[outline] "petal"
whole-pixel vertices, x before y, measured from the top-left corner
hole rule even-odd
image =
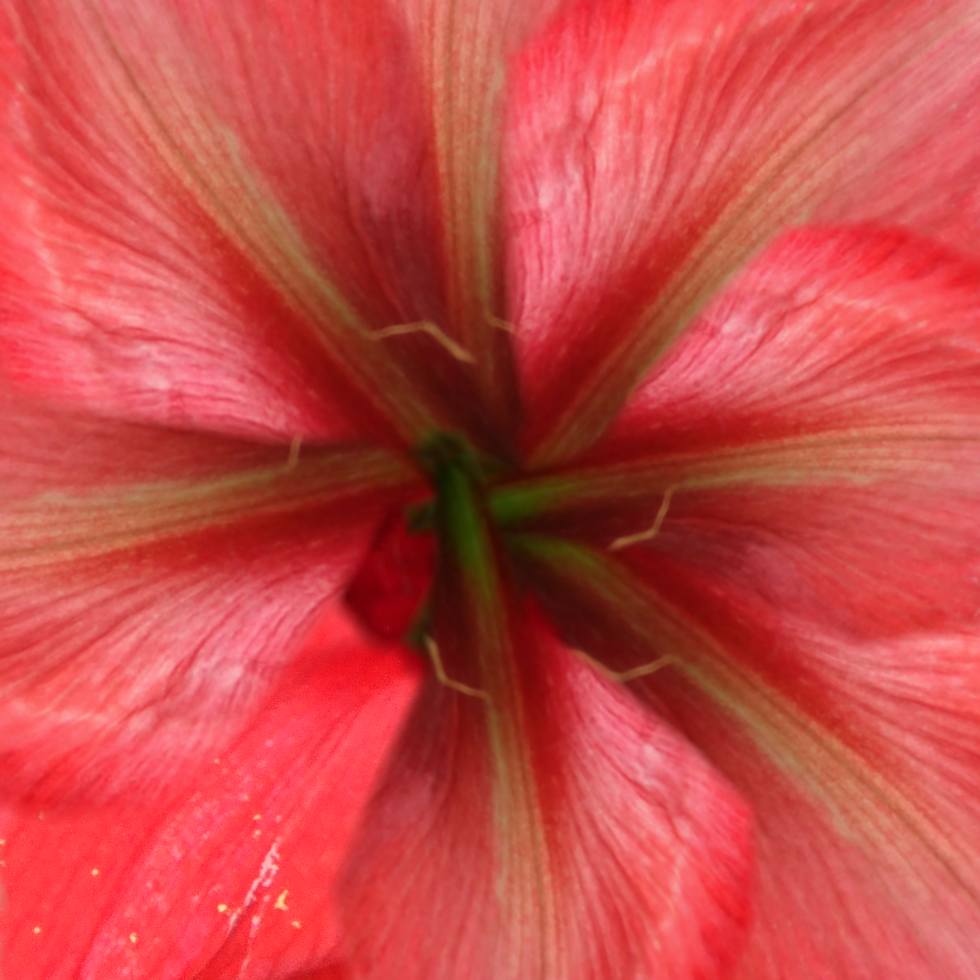
[[[512,662],[483,669],[491,704],[429,681],[351,857],[343,894],[347,959],[357,977],[578,978],[652,976],[677,979],[724,976],[739,952],[747,910],[744,899],[751,863],[751,824],[739,801],[688,745],[616,687],[605,682],[555,643],[533,617],[511,625],[511,634],[499,652]],[[448,644],[442,633],[446,670],[464,654],[479,658],[480,634]],[[514,678],[511,686],[494,682],[494,675]]]
[[[517,323],[523,383],[535,413],[529,440],[539,462],[565,459],[592,443],[654,363],[739,265],[788,224],[798,223],[923,138],[951,104],[975,102],[980,72],[975,56],[979,22],[971,0],[936,3],[821,2],[601,3],[578,2],[527,50],[514,79],[506,164],[511,319]]]
[[[6,402],[5,429],[0,437],[2,490],[0,494],[0,740],[7,788],[59,795],[87,790],[116,793],[138,786],[145,795],[185,775],[174,763],[200,761],[215,741],[227,736],[300,645],[319,613],[357,567],[372,524],[405,488],[405,471],[374,451],[303,453],[293,464],[265,449],[120,423],[83,421],[39,411],[18,413]]]
[[[650,527],[666,499],[665,528],[686,509],[686,499],[749,486],[854,489],[893,485],[924,500],[977,488],[977,461],[980,451],[980,268],[946,251],[902,233],[861,229],[812,229],[788,235],[767,250],[709,308],[646,381],[606,437],[574,467],[509,489],[509,493],[550,490],[549,507],[579,514],[573,522],[596,542]],[[875,490],[867,489],[864,497],[873,505]]]
[[[432,132],[436,159],[436,185],[442,217],[435,245],[443,267],[444,317],[447,327],[472,354],[478,390],[488,409],[504,423],[514,424],[516,392],[506,325],[499,319],[504,312],[499,197],[499,171],[505,67],[522,39],[539,23],[557,0],[411,0],[403,6],[422,70],[426,94],[426,116]]]
[[[697,616],[708,617],[727,659],[739,662],[730,676],[694,675],[690,697],[656,689],[657,701],[670,699],[675,720],[751,801],[758,824],[759,858],[753,935],[739,975],[777,978],[793,971],[814,976],[972,977],[980,950],[980,805],[980,754],[977,750],[980,719],[976,695],[980,681],[980,651],[975,620],[934,633],[917,624],[897,630],[886,606],[882,609],[881,640],[858,639],[813,615],[797,615],[797,603],[772,606],[711,579],[698,583]],[[843,565],[834,565],[842,607],[871,604],[866,596],[848,604],[851,589],[864,585],[864,575],[847,576]],[[792,561],[773,559],[769,577],[757,580],[759,593],[769,592]],[[705,601],[706,590],[723,591],[722,602]],[[948,607],[963,604],[964,594],[949,601]],[[915,601],[904,622],[915,620]],[[973,609],[980,591],[973,585]]]
[[[845,187],[819,210],[816,216],[820,221],[837,222],[853,220],[870,221],[883,225],[900,225],[937,240],[976,259],[980,253],[980,188],[976,180],[980,159],[980,114],[975,97],[952,99],[935,107],[935,115],[929,129],[909,147],[896,154],[873,172]]]
[[[344,596],[345,602],[356,619],[368,633],[382,642],[399,643],[407,634],[421,614],[432,583],[435,561],[436,543],[432,534],[409,530],[403,508],[388,515],[380,526],[362,564],[350,580]]]
[[[8,373],[116,415],[212,429],[323,437],[371,428],[411,435],[435,421],[394,354],[421,345],[430,363],[453,359],[427,339],[381,340],[371,330],[428,315],[435,283],[425,262],[435,206],[424,194],[405,196],[427,152],[405,41],[382,3],[272,4],[255,0],[233,6],[159,0],[122,5],[103,0],[14,4],[11,13],[23,58],[17,99],[8,107],[3,168],[18,178],[2,187],[0,343]]]
[[[976,432],[977,401],[980,387],[980,267],[926,241],[902,233],[863,228],[813,228],[783,236],[744,271],[689,330],[664,362],[644,381],[597,455],[604,460],[688,449],[713,450],[827,432],[843,435],[862,428],[910,430],[918,423],[944,424],[950,431]]]
[[[623,553],[633,570],[596,555],[581,560],[573,549],[551,555],[549,605],[567,635],[620,671],[668,654],[670,666],[635,682],[637,692],[669,717],[746,796],[756,817],[760,844],[751,939],[736,976],[771,978],[791,976],[823,977],[970,978],[980,953],[980,752],[978,604],[980,498],[975,499],[970,520],[944,526],[950,512],[938,494],[913,515],[886,497],[878,510],[829,495],[799,498],[771,493],[712,513],[707,507],[648,546]],[[564,594],[555,593],[554,582],[564,580]]]
[[[0,920],[0,960],[4,975],[31,980],[101,980],[106,977],[181,980],[190,977],[260,980],[307,970],[327,959],[337,940],[338,924],[329,889],[368,798],[378,767],[384,762],[415,688],[415,673],[400,659],[359,645],[359,639],[337,618],[326,637],[286,679],[264,709],[226,752],[208,763],[190,791],[161,809],[136,797],[108,808],[45,811],[7,807],[0,817],[0,877],[6,901]]]

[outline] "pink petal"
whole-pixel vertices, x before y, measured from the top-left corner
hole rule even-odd
[[[0,346],[7,371],[19,380],[119,416],[227,431],[322,438],[373,429],[411,435],[434,421],[394,353],[421,348],[429,364],[455,363],[432,339],[371,340],[371,329],[432,316],[438,285],[428,261],[435,202],[423,192],[405,196],[428,152],[404,39],[381,2],[274,4],[258,0],[233,5],[155,0],[127,4],[23,1],[8,12],[21,54],[15,98],[6,105],[1,153],[8,178],[0,188],[0,283]]]
[[[646,975],[675,978],[723,976],[737,955],[747,911],[743,899],[751,857],[749,822],[740,803],[692,750],[655,717],[642,711],[625,692],[598,678],[530,621],[514,629],[517,701],[492,707],[432,683],[420,702],[353,854],[344,893],[349,961],[357,977],[545,977],[580,978]]]
[[[534,413],[530,441],[538,460],[565,460],[596,438],[634,387],[730,275],[774,234],[856,187],[868,188],[873,175],[927,137],[955,105],[975,102],[980,86],[980,65],[975,56],[980,28],[969,0],[835,3],[673,2],[652,4],[581,0],[524,54],[512,87],[512,117],[505,168],[509,240],[510,316],[517,324],[523,381]],[[881,214],[882,198],[870,190],[869,215]]]
[[[818,220],[837,222],[850,220],[873,221],[879,224],[905,226],[976,258],[980,255],[980,185],[976,179],[980,163],[980,119],[975,96],[959,99],[953,98],[938,106],[929,129],[918,140],[862,179],[851,183],[819,210]]]
[[[876,512],[894,506],[907,513],[926,507],[963,514],[978,491],[980,440],[980,268],[944,250],[901,233],[854,229],[813,229],[788,235],[762,254],[703,315],[644,384],[607,436],[572,471],[577,487],[563,474],[565,509],[590,513],[587,528],[581,514],[573,520],[596,544],[651,527],[666,500],[662,534],[705,494],[718,501],[751,488],[806,487],[808,500],[821,500],[823,492],[854,493]]]
[[[922,529],[901,533],[910,516],[898,513],[890,523],[874,520],[864,536],[851,520],[836,530],[840,537],[853,534],[845,563],[832,545],[821,553],[817,542],[831,538],[832,507],[826,506],[801,534],[770,526],[763,544],[756,524],[739,525],[726,513],[724,531],[702,535],[700,561],[648,563],[644,576],[688,622],[705,623],[710,640],[699,643],[685,666],[646,682],[650,694],[751,802],[758,826],[759,856],[752,935],[738,975],[756,978],[802,976],[926,978],[970,978],[980,955],[980,867],[975,860],[980,840],[980,705],[980,646],[977,641],[977,534],[957,550],[947,540],[948,565],[940,579],[906,595],[901,586],[926,579],[939,565],[935,548],[921,547]],[[904,545],[904,558],[882,563],[873,537],[888,530]],[[736,564],[730,558],[733,549],[746,556]],[[937,595],[944,586],[950,594],[944,603]]]
[[[174,764],[200,762],[215,742],[230,736],[298,647],[359,561],[374,522],[407,488],[403,467],[374,451],[309,452],[290,463],[282,453],[220,440],[117,423],[79,420],[5,402],[0,454],[0,740],[6,789],[60,795],[98,788],[100,792],[160,791],[192,770]]]
[[[863,227],[810,229],[784,236],[752,263],[691,327],[665,361],[644,381],[596,455],[605,460],[734,448],[832,433],[843,438],[874,430],[864,442],[918,437],[923,444],[931,438],[921,427],[932,425],[943,442],[958,434],[976,441],[980,382],[980,267],[913,236]]]
[[[980,269],[947,251],[899,232],[824,228],[792,233],[762,254],[703,315],[646,382],[605,438],[571,468],[524,480],[523,494],[550,496],[551,526],[601,546],[668,535],[693,506],[754,494],[762,501],[777,488],[794,488],[816,502],[829,493],[856,495],[852,509],[857,516],[860,500],[877,511],[891,506],[911,515],[919,508],[969,521],[978,486],[980,424]]]
[[[550,607],[566,635],[618,671],[672,657],[656,674],[633,681],[633,688],[691,739],[750,802],[757,822],[759,842],[751,940],[736,975],[755,978],[807,977],[969,980],[980,955],[980,866],[975,859],[980,845],[980,619],[980,478],[977,463],[958,480],[931,488],[911,478],[860,486],[725,489],[680,497],[675,515],[650,542],[620,551],[622,564],[594,553],[574,586],[548,590]],[[566,555],[550,573],[560,579],[573,564]]]
[[[329,889],[413,692],[416,674],[402,660],[359,645],[359,640],[336,619],[325,644],[311,649],[255,721],[225,753],[209,762],[191,790],[162,809],[135,797],[108,810],[45,810],[8,808],[0,815],[0,876],[6,905],[0,921],[0,962],[3,975],[31,980],[102,980],[109,977],[184,980],[188,977],[257,980],[305,972],[328,958],[337,941],[337,920]]]
[[[441,318],[447,330],[457,337],[472,357],[477,390],[486,410],[501,425],[514,426],[517,395],[506,322],[500,319],[505,312],[499,201],[504,78],[511,56],[533,28],[539,25],[558,0],[410,0],[402,5],[424,82],[426,124],[431,128],[435,159],[434,187],[439,199],[441,219],[437,235],[427,248],[440,259],[444,301]]]

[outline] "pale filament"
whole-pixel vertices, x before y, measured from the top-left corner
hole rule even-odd
[[[382,340],[387,338],[421,333],[430,337],[443,347],[448,353],[456,359],[466,363],[475,363],[475,358],[471,353],[451,338],[434,323],[426,320],[392,325],[381,329],[367,332],[370,338],[376,340]]]
[[[487,314],[487,321],[490,325],[511,335],[516,335],[517,329],[515,325],[508,321],[491,314]]]
[[[432,663],[434,672],[437,680],[448,688],[462,694],[490,702],[490,697],[485,691],[462,683],[451,678],[446,674],[437,643],[429,634],[423,638],[423,643]]]
[[[292,438],[290,443],[286,467],[287,472],[294,470],[297,466],[299,462],[303,438],[297,435]]]
[[[665,655],[651,662],[623,671],[615,671],[583,651],[577,648],[569,648],[572,653],[589,665],[605,678],[613,682],[624,684],[642,677],[651,675],[670,665],[678,662],[677,658],[670,655]]]
[[[657,536],[667,515],[673,495],[677,485],[668,487],[664,493],[662,501],[652,525],[646,530],[636,533],[619,537],[610,543],[609,550],[618,550],[651,540]]]

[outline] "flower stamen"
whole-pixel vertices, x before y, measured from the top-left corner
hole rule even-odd
[[[612,541],[608,547],[612,551],[620,550],[655,538],[659,532],[668,512],[672,498],[677,486],[673,485],[666,489],[659,509],[652,525],[646,530],[636,533],[619,537]]]
[[[433,322],[426,320],[405,323],[392,325],[379,330],[369,331],[368,336],[374,340],[381,340],[393,337],[422,333],[430,337],[446,350],[451,356],[460,361],[471,364],[477,363],[475,357],[465,348],[451,338]]]
[[[493,327],[513,336],[517,334],[517,328],[513,323],[498,317],[493,314],[487,314],[486,317],[488,323]]]
[[[455,680],[449,677],[445,670],[437,643],[431,635],[424,635],[423,640],[423,645],[433,665],[433,670],[437,680],[448,688],[464,695],[482,700],[490,704],[491,700],[487,692]]]
[[[615,671],[579,648],[570,647],[570,652],[586,663],[607,679],[615,683],[624,684],[642,677],[651,675],[670,665],[678,662],[678,658],[670,655],[665,655],[645,664],[623,671]]]

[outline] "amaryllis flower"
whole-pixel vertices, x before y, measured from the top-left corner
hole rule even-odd
[[[17,980],[366,977],[381,980],[971,979],[980,955],[980,9],[969,0],[10,0],[3,5],[0,156],[0,952],[3,975]]]

